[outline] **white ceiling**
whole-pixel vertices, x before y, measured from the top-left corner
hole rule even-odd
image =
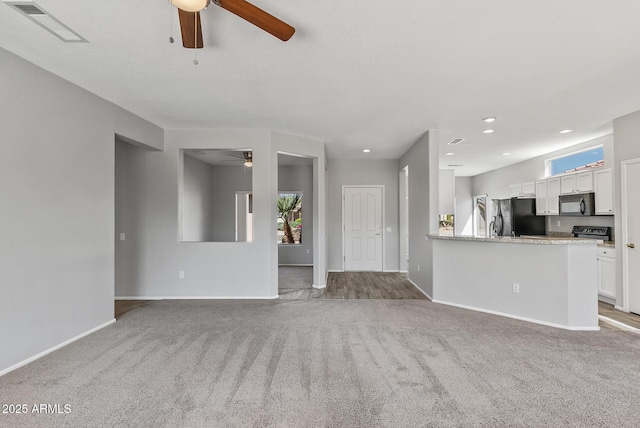
[[[193,52],[181,48],[176,10],[165,0],[58,1],[38,0],[37,3],[91,42],[87,44],[65,44],[7,6],[0,4],[0,46],[165,128],[203,128],[220,127],[269,128],[326,142],[329,157],[385,159],[399,157],[426,129],[440,129],[441,152],[453,151],[455,155],[441,157],[441,167],[457,163],[456,175],[472,175],[611,133],[611,119],[640,109],[640,2],[636,0],[406,0],[397,2],[385,0],[314,1],[308,0],[253,0],[254,4],[296,27],[296,33],[286,44],[215,5],[203,12],[205,49],[198,51],[199,66],[192,65]],[[497,116],[492,135],[483,134],[482,117]],[[467,139],[453,149],[443,144],[455,137]],[[172,23],[176,44],[168,43]],[[557,134],[564,127],[576,130],[570,134]]]

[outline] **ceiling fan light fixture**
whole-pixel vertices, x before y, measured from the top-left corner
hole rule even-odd
[[[244,166],[250,168],[252,167],[252,152],[248,151],[247,151],[243,153],[244,159]]]
[[[182,10],[188,12],[198,12],[208,7],[210,3],[210,0],[169,0],[173,5]]]

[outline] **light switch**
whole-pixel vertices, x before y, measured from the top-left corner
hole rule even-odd
[[[392,232],[392,228],[391,227],[387,227],[386,230],[387,233],[391,233]]]
[[[119,236],[120,241],[125,241],[125,233],[120,233]]]

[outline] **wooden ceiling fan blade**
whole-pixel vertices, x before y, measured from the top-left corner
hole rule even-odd
[[[283,41],[288,41],[295,32],[295,28],[273,16],[263,10],[244,0],[211,0],[215,3],[228,11],[253,24]]]
[[[201,23],[199,12],[187,12],[178,8],[180,23],[183,46],[186,48],[203,48],[203,43]]]

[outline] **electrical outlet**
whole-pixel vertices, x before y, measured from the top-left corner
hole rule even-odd
[[[559,219],[557,222],[557,227],[561,227],[561,222]]]
[[[513,283],[513,293],[519,293],[520,291],[520,285],[517,283]]]
[[[310,249],[306,249],[306,254],[310,254]]]
[[[387,227],[386,230],[387,233],[391,233],[392,232],[392,228],[391,227]]]
[[[185,275],[184,271],[179,271],[178,274],[178,278],[180,279],[184,279]]]
[[[125,233],[120,233],[119,236],[120,241],[125,241]]]
[[[417,268],[418,273],[420,270],[420,266],[418,263]]]

